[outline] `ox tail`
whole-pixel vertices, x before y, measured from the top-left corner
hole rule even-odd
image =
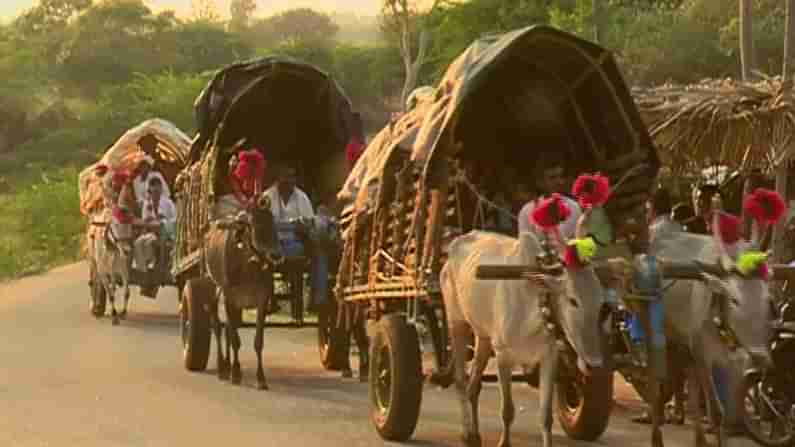
[[[450,326],[449,315],[449,307],[450,303],[456,303],[457,299],[454,279],[451,271],[452,267],[449,262],[453,259],[448,259],[440,273],[440,282],[444,303],[448,310],[446,313],[448,320],[448,327]],[[454,383],[454,358],[448,358],[446,364],[442,365],[438,370],[434,370],[428,377],[429,383],[446,389]]]

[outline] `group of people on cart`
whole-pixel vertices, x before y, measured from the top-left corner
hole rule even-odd
[[[141,293],[145,296],[154,297],[168,263],[168,252],[174,241],[176,226],[176,209],[169,186],[154,157],[158,142],[154,135],[146,134],[137,141],[142,154],[131,170],[122,168],[112,169],[104,164],[98,164],[95,168],[94,174],[99,178],[102,191],[101,204],[96,204],[91,211],[94,216],[105,222],[109,222],[108,231],[114,232],[115,224],[131,224],[136,229],[133,256],[133,268],[143,273],[147,284],[141,284]]]

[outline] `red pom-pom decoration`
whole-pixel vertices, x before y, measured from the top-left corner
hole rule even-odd
[[[610,191],[608,178],[599,174],[592,175],[580,175],[575,181],[572,192],[575,197],[577,197],[580,204],[583,208],[588,208],[603,205],[609,198]]]
[[[118,170],[113,173],[112,182],[114,189],[118,191],[126,184],[130,182],[131,176],[127,171],[123,170]]]
[[[576,246],[572,245],[567,245],[564,252],[564,256],[563,261],[566,267],[570,269],[578,269],[584,267],[578,255],[577,251]]]
[[[720,237],[724,244],[733,244],[740,240],[741,236],[741,227],[742,221],[739,217],[729,214],[720,212],[718,216],[718,228]]]
[[[760,266],[757,273],[759,274],[762,279],[766,281],[770,279],[770,271],[767,263],[764,263],[760,265]]]
[[[571,211],[559,194],[553,194],[550,198],[543,200],[533,211],[530,216],[531,222],[544,230],[548,230],[557,226],[571,215]]]
[[[253,149],[241,152],[238,156],[238,161],[239,160],[234,172],[234,176],[241,180],[261,179],[264,176],[266,164],[264,157],[260,151],[256,149]]]
[[[775,224],[784,214],[787,208],[785,202],[777,192],[762,188],[758,188],[751,194],[746,197],[744,201],[744,210],[750,214],[759,224]]]
[[[122,224],[129,224],[133,222],[133,215],[128,209],[117,206],[113,208],[112,214],[114,219],[118,222]]]

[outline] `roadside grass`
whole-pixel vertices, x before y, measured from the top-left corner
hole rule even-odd
[[[41,272],[53,267],[78,260],[80,256],[80,243],[85,227],[85,222],[79,211],[78,172],[76,168],[62,168],[41,173],[37,179],[17,185],[14,191],[0,196],[0,247],[0,281]]]

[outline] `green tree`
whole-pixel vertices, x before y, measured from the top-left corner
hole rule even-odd
[[[221,18],[218,8],[214,0],[191,0],[191,18],[193,21],[214,23],[215,22],[220,22]]]
[[[306,8],[288,10],[273,16],[260,20],[253,26],[252,35],[262,43],[267,46],[286,44],[304,45],[313,46],[325,43],[329,45],[333,44],[339,28],[328,15]]]
[[[34,7],[24,12],[15,20],[15,24],[20,31],[28,35],[50,33],[61,30],[67,26],[69,22],[75,18],[82,12],[92,6],[92,0],[39,0],[38,4]]]
[[[257,4],[256,0],[232,0],[230,4],[230,29],[233,31],[239,32],[247,29],[250,24],[250,21],[257,8]]]
[[[135,73],[152,73],[162,70],[173,57],[172,47],[165,42],[163,38],[167,32],[177,25],[174,15],[169,13],[155,15],[141,0],[106,0],[85,11],[68,29],[69,38],[63,45],[60,53],[57,58],[60,80],[66,85],[87,94],[96,94],[103,85],[116,85],[130,81]]]

